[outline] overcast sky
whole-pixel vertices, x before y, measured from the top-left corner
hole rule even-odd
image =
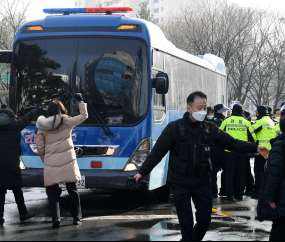
[[[29,20],[36,19],[44,17],[43,11],[41,11],[45,8],[48,8],[73,7],[73,0],[33,0],[33,3],[30,10],[29,15]],[[239,5],[244,6],[249,6],[257,8],[261,8],[270,9],[278,11],[284,11],[285,9],[285,0],[229,0],[232,2],[238,3]]]

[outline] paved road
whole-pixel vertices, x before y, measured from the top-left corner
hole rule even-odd
[[[52,230],[51,225],[51,221],[47,198],[44,189],[37,189],[25,189],[25,197],[29,210],[36,213],[36,217],[27,222],[21,223],[18,220],[18,214],[12,193],[7,193],[5,212],[6,223],[0,227],[0,232],[1,240],[26,240],[37,241],[47,240],[52,241],[65,240],[69,241],[82,240],[110,241],[131,240],[136,241],[140,240],[151,241],[179,241],[181,238],[178,222],[173,201],[161,203],[157,202],[151,194],[146,196],[139,194],[124,192],[119,192],[82,190],[81,195],[84,220],[82,226],[73,226],[69,211],[69,199],[66,192],[63,193],[60,202],[62,210],[62,227],[58,230]],[[268,240],[269,236],[270,226],[270,222],[262,223],[256,222],[256,200],[252,200],[247,197],[244,201],[233,203],[226,202],[225,199],[219,198],[214,201],[214,207],[215,209],[237,216],[233,217],[213,213],[213,221],[204,241],[233,241],[248,240],[259,241]]]

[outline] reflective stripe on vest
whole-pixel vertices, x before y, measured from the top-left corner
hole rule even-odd
[[[273,127],[273,128],[275,127],[270,124],[265,124],[261,126],[263,127],[261,128],[268,127]]]
[[[237,124],[227,124],[226,127],[232,127],[245,128],[249,128],[245,125]]]
[[[270,143],[270,141],[266,140],[259,140],[259,143]]]

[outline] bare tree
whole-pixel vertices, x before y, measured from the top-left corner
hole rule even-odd
[[[27,21],[27,15],[28,9],[31,5],[31,1],[29,0],[28,1],[22,0],[0,0],[0,49],[4,49],[11,50],[13,45],[13,42],[18,30],[21,26],[21,25]]]

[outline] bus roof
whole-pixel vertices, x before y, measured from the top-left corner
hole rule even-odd
[[[15,42],[21,39],[40,37],[63,36],[88,36],[92,35],[97,36],[115,36],[143,38],[147,42],[148,46],[188,61],[198,65],[217,72],[223,75],[226,75],[226,70],[224,62],[222,59],[216,56],[207,54],[207,55],[197,57],[186,52],[178,49],[170,42],[167,39],[162,31],[157,25],[141,19],[131,18],[118,14],[85,14],[57,15],[50,15],[42,19],[31,21],[26,23],[20,28],[15,40]],[[142,27],[137,30],[120,31],[116,29],[121,25],[138,25]],[[30,26],[41,26],[44,31],[28,31],[26,28]]]

